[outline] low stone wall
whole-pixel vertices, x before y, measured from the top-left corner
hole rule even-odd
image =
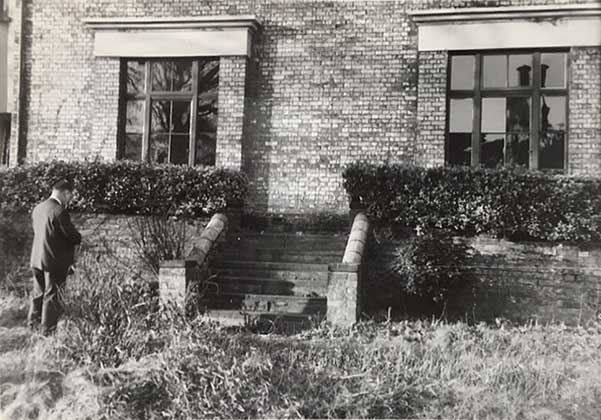
[[[518,322],[536,320],[542,322],[564,322],[568,324],[586,323],[601,316],[601,244],[576,245],[572,244],[555,244],[524,242],[518,243],[487,237],[463,238],[473,249],[469,267],[475,278],[474,284],[451,297],[447,310],[455,316],[476,321],[493,321],[499,317]],[[390,278],[389,265],[393,258],[395,247],[403,245],[403,241],[384,241],[374,247],[370,259],[368,293],[382,293],[378,283]],[[403,296],[404,302],[418,301],[415,297]]]
[[[116,215],[112,214],[86,214],[78,213],[71,216],[73,223],[85,236],[92,251],[97,253],[110,252],[117,256],[124,261],[135,263],[139,262],[139,238],[140,224],[149,216]],[[184,219],[185,227],[184,235],[185,239],[184,257],[188,254],[199,239],[210,218],[199,218],[197,219]]]

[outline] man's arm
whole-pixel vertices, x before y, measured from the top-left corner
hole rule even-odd
[[[78,230],[74,226],[71,221],[68,213],[63,210],[58,216],[55,220],[56,227],[67,240],[71,242],[75,245],[79,245],[81,243],[82,237]]]

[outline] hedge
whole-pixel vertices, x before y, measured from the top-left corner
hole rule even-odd
[[[18,212],[27,211],[50,194],[52,184],[57,180],[65,178],[73,181],[75,187],[72,211],[95,213],[141,214],[157,214],[181,216],[197,216],[210,214],[231,207],[240,207],[247,192],[247,179],[242,173],[232,170],[208,167],[194,167],[171,165],[153,165],[145,163],[125,161],[111,163],[95,162],[72,162],[52,161],[0,170],[0,210]]]
[[[377,224],[409,228],[444,228],[461,235],[487,234],[517,240],[562,241],[588,241],[601,239],[601,228],[598,222],[601,211],[601,179],[551,175],[540,172],[508,168],[496,170],[449,167],[424,168],[400,164],[375,164],[356,162],[347,167],[343,173],[344,185],[353,206],[365,208]]]

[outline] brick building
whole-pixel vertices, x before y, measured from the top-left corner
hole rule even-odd
[[[340,174],[347,163],[358,160],[411,162],[429,166],[451,164],[498,166],[510,163],[567,174],[601,175],[601,7],[600,3],[524,0],[505,1],[395,0],[51,0],[12,0],[5,2],[0,34],[0,104],[12,117],[11,135],[3,159],[13,164],[50,159],[140,159],[187,164],[211,164],[244,169],[252,183],[248,206],[255,211],[298,213],[347,210],[347,203]]]

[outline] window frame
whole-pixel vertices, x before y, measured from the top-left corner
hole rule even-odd
[[[482,113],[482,98],[491,97],[521,97],[528,96],[531,100],[529,154],[529,163],[528,168],[532,170],[542,170],[561,173],[568,173],[569,118],[570,57],[570,48],[542,48],[540,49],[496,49],[449,51],[447,55],[446,105],[445,120],[445,148],[444,153],[445,165],[448,165],[450,137],[450,103],[452,99],[473,98],[473,116],[470,161],[470,167],[481,167],[480,152]],[[540,139],[542,130],[540,112],[541,100],[542,96],[562,96],[566,97],[565,116],[565,125],[563,169],[539,169]],[[483,88],[482,84],[483,72],[483,57],[489,55],[512,55],[515,54],[530,54],[532,58],[533,73],[531,86],[525,87],[505,87]],[[566,57],[565,64],[565,88],[541,88],[541,55],[546,53],[564,53]],[[452,67],[452,59],[456,56],[474,56],[473,89],[451,89]],[[504,161],[506,161],[506,153],[504,144]]]
[[[216,60],[220,65],[220,57],[159,57],[155,58],[141,57],[122,57],[120,61],[120,73],[118,137],[117,158],[122,160],[125,155],[125,133],[127,117],[126,110],[128,100],[144,100],[144,120],[142,136],[142,151],[140,161],[149,162],[150,156],[150,140],[152,105],[152,100],[164,100],[179,101],[186,100],[190,101],[190,117],[188,166],[195,166],[196,158],[196,135],[198,106],[199,60]],[[152,63],[163,61],[175,62],[180,61],[192,61],[191,78],[191,90],[187,92],[173,91],[152,91]],[[144,92],[136,94],[128,94],[127,89],[128,61],[144,61]],[[167,162],[171,162],[171,146],[169,144]]]

